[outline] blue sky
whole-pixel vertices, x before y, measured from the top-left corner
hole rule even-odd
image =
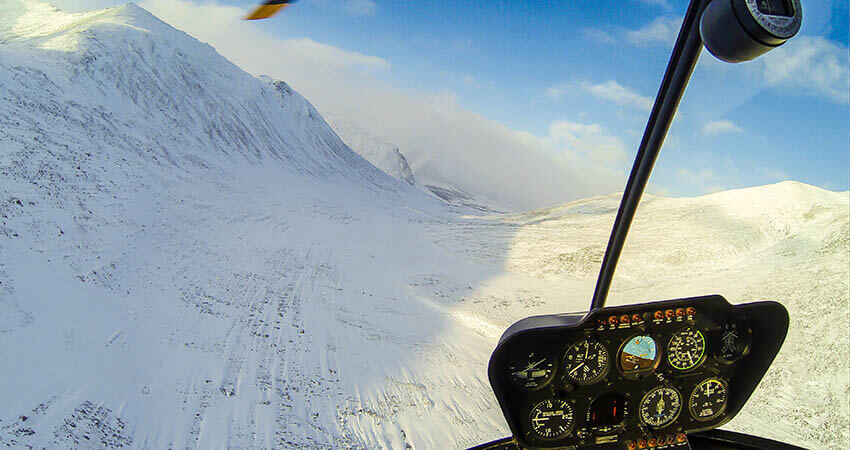
[[[237,19],[255,5],[254,1],[143,0],[138,3],[171,24],[216,47],[218,51],[252,73],[264,73],[288,81],[320,109],[354,123],[399,146],[423,175],[454,182],[526,208],[621,190],[687,4],[679,0],[568,1],[445,1],[301,0],[271,20],[246,22]],[[756,61],[732,66],[718,61],[704,51],[650,182],[652,192],[680,197],[792,179],[834,190],[850,189],[850,158],[848,97],[848,2],[804,1],[804,25],[799,37]],[[56,0],[58,7],[82,9],[119,2]]]

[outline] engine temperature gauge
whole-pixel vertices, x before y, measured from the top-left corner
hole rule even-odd
[[[543,387],[550,382],[554,375],[554,370],[556,362],[554,358],[534,352],[530,352],[524,357],[514,361],[508,367],[509,376],[514,383],[519,387],[526,390],[535,390]]]

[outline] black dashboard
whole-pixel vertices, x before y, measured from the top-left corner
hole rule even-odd
[[[504,333],[490,359],[489,379],[514,438],[521,448],[689,449],[687,434],[717,428],[736,415],[750,396],[779,350],[787,332],[788,316],[784,307],[772,301],[732,306],[722,296],[708,296],[598,309],[586,314],[564,314],[529,317],[514,324]]]

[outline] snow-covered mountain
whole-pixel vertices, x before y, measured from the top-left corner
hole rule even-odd
[[[411,185],[415,185],[416,181],[405,157],[396,146],[383,141],[350,122],[330,114],[325,114],[328,123],[342,140],[352,149],[371,163],[386,173]]]
[[[522,316],[585,309],[618,200],[615,196],[598,197],[525,214],[469,217],[385,174],[348,149],[307,101],[284,83],[253,78],[189,36],[166,25],[135,5],[81,14],[66,14],[37,1],[0,0],[0,362],[0,445],[37,448],[461,448],[508,434],[486,377],[487,360],[502,330]],[[842,448],[850,438],[846,353],[850,259],[849,193],[833,193],[793,182],[687,199],[649,198],[641,205],[610,295],[612,304],[720,292],[734,302],[775,298],[790,308],[792,326],[784,349],[749,404],[729,426],[813,448]]]

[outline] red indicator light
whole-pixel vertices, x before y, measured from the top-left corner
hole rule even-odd
[[[637,443],[634,441],[630,441],[627,446],[629,450],[633,450],[637,448]]]
[[[640,439],[642,440],[638,441],[638,448],[641,449],[645,449],[647,446],[647,441],[644,439]]]
[[[665,311],[665,316],[668,318],[673,318],[674,316],[674,311],[669,309]]]
[[[652,438],[648,440],[648,447],[650,448],[654,448],[656,445],[656,439],[654,438]]]
[[[636,313],[632,315],[632,322],[641,322],[642,320],[640,315]]]
[[[676,316],[679,317],[683,317],[685,314],[685,310],[682,308],[677,308],[675,312]]]
[[[611,325],[616,325],[618,320],[616,316],[610,316],[608,320],[608,323]]]
[[[695,315],[695,308],[691,307],[688,307],[686,310],[686,312],[688,316],[692,316]]]
[[[654,314],[654,318],[659,320],[664,318],[664,315],[662,311],[656,311]]]
[[[686,435],[683,433],[679,433],[677,436],[677,441],[680,442],[685,442],[686,440]]]
[[[628,324],[630,320],[629,316],[627,315],[622,315],[619,320],[620,320],[620,323],[623,323]]]

